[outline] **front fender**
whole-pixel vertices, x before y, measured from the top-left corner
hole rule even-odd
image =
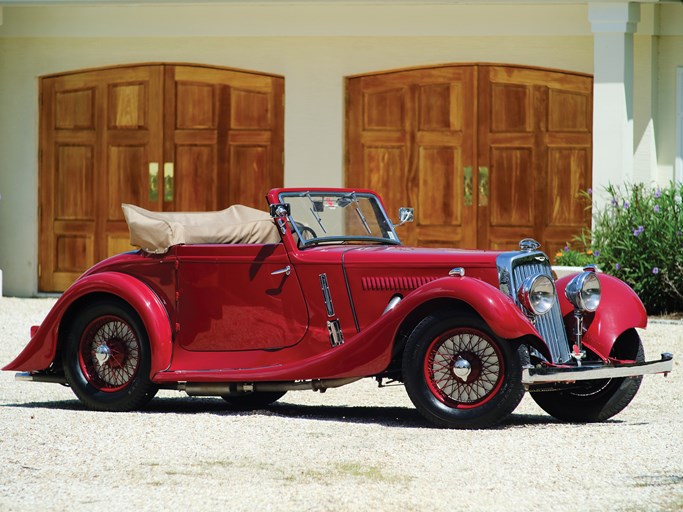
[[[506,295],[497,288],[482,280],[468,277],[445,277],[428,283],[420,287],[410,294],[395,308],[399,311],[412,310],[424,303],[437,299],[449,298],[464,302],[473,308],[489,326],[494,333],[501,338],[512,339],[527,335],[540,336],[538,332],[509,296]]]
[[[24,371],[37,371],[47,369],[53,361],[56,355],[60,328],[66,314],[79,301],[95,294],[105,294],[117,297],[128,303],[137,313],[145,326],[149,339],[152,357],[150,376],[167,368],[170,364],[172,353],[172,331],[167,312],[160,298],[143,282],[129,275],[116,272],[104,272],[86,276],[80,279],[69,288],[59,299],[40,326],[32,335],[31,341],[17,357],[1,370]]]
[[[645,328],[647,324],[647,314],[642,302],[632,288],[622,281],[612,276],[602,273],[598,273],[602,294],[600,304],[583,338],[584,345],[605,360],[609,357],[613,346],[618,337],[628,329],[637,328]],[[565,289],[569,281],[575,276],[571,275],[559,279],[556,283],[561,310],[563,317],[569,314],[573,314],[573,307],[565,295]]]

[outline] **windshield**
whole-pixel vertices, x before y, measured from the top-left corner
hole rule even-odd
[[[390,222],[376,197],[371,194],[350,192],[349,193],[323,191],[321,192],[302,192],[282,193],[279,200],[290,205],[292,226],[298,236],[300,244],[305,245],[330,242],[361,242],[399,244],[400,242]]]

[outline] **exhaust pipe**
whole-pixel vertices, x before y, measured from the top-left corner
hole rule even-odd
[[[177,388],[178,390],[186,392],[189,396],[225,396],[236,395],[255,392],[275,392],[284,391],[307,390],[317,391],[324,393],[327,389],[336,388],[358,381],[362,377],[356,377],[352,378],[328,379],[321,379],[305,381],[264,382],[242,383],[235,383],[179,382]]]

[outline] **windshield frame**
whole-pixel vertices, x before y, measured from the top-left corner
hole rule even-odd
[[[364,198],[369,200],[377,218],[380,229],[386,233],[387,237],[353,235],[325,234],[310,238],[306,238],[302,224],[291,214],[287,216],[292,232],[297,236],[299,248],[303,248],[325,244],[362,244],[367,243],[391,245],[403,245],[395,230],[395,226],[387,214],[380,199],[376,194],[366,191],[357,192],[349,189],[304,189],[295,191],[285,190],[280,192],[277,197],[281,203],[288,203],[290,198],[307,198],[313,203],[312,197],[333,197],[339,199],[348,199],[352,203]],[[326,231],[315,208],[311,208],[312,216],[324,231]],[[361,219],[365,221],[362,213],[356,204],[356,210]]]

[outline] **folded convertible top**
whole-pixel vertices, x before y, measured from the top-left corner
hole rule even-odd
[[[221,211],[205,212],[154,212],[131,204],[122,204],[124,215],[129,228],[131,244],[151,253],[165,253],[171,246],[181,244],[258,244],[279,243],[280,239],[276,226],[268,213],[242,205],[234,205]]]

